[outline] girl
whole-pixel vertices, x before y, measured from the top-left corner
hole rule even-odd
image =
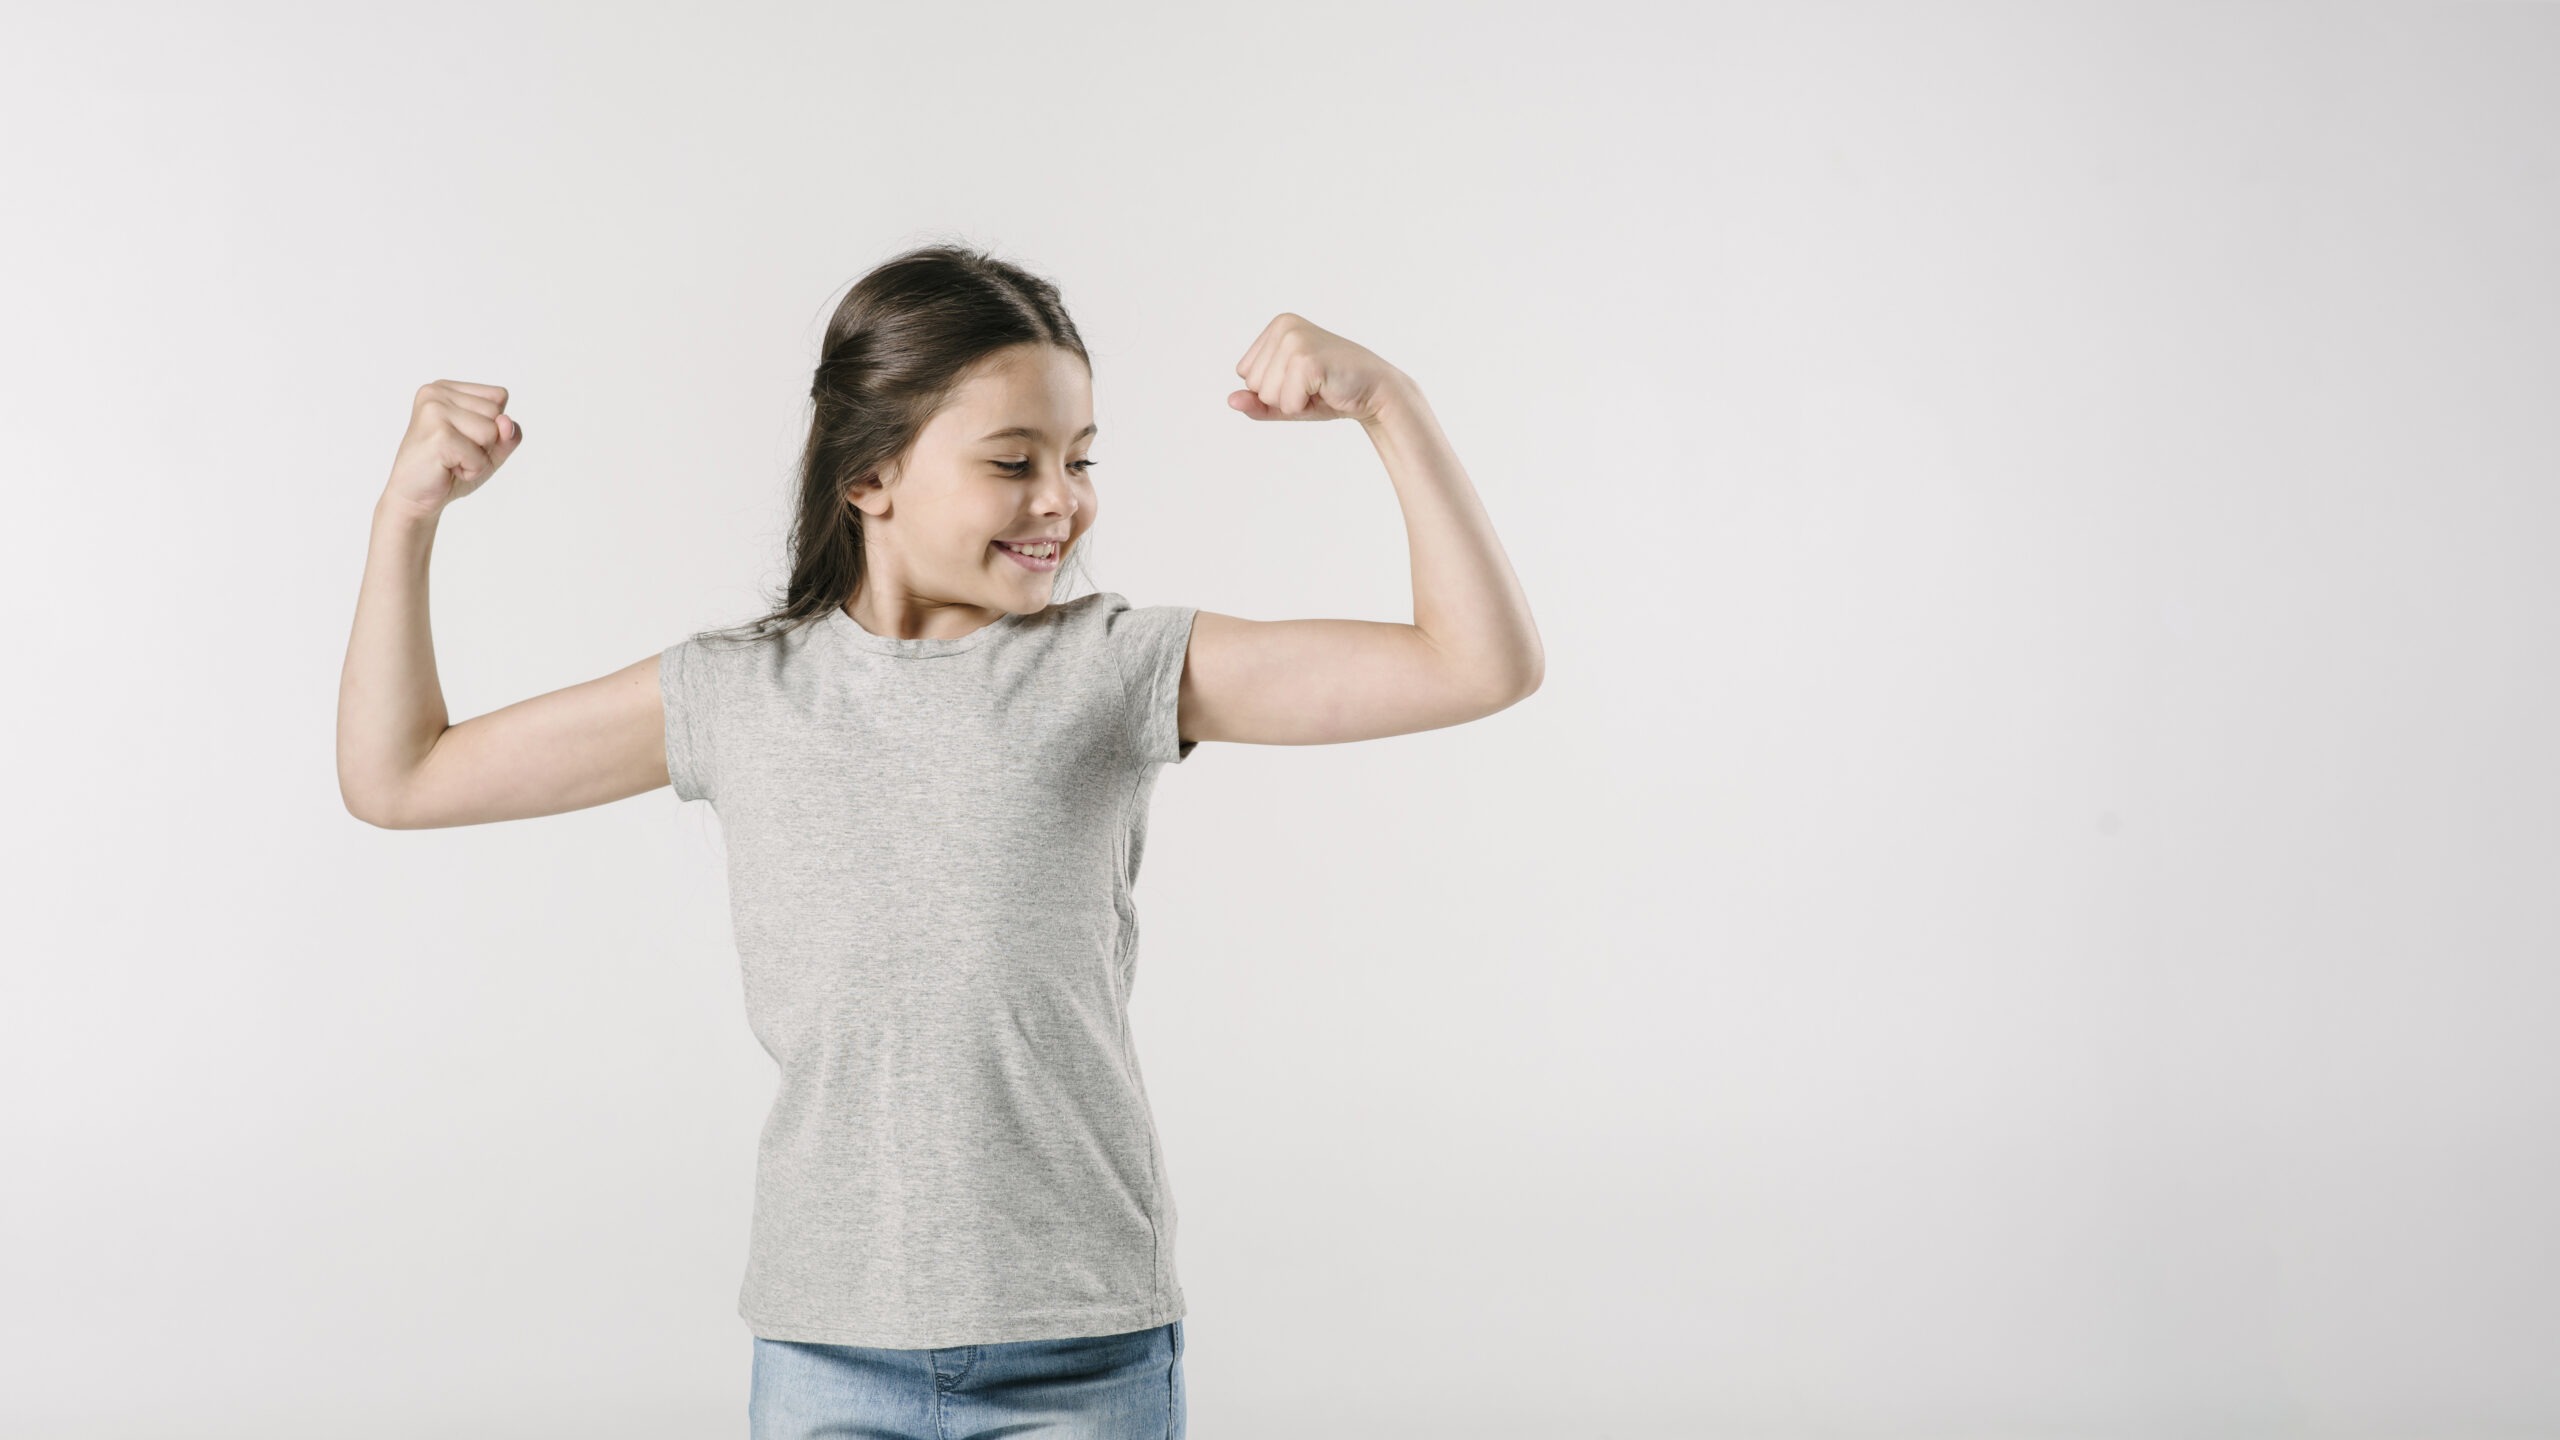
[[[1414,624],[1325,619],[1261,622],[1101,592],[1052,603],[1057,572],[1099,519],[1089,357],[1052,284],[982,252],[937,245],[900,254],[857,282],[834,314],[815,374],[787,588],[776,610],[733,632],[701,632],[609,675],[448,725],[427,617],[427,561],[444,507],[479,488],[523,442],[503,387],[442,380],[421,387],[375,516],[339,701],[338,767],[346,808],[368,824],[408,830],[555,814],[668,786],[720,815],[749,1024],[782,1076],[760,1143],[749,1265],[738,1308],[753,1335],[753,1437],[1182,1436],[1184,1299],[1174,1270],[1175,1209],[1126,1015],[1140,932],[1133,902],[1154,778],[1203,742],[1334,744],[1454,725],[1504,709],[1538,688],[1543,656],[1526,603],[1471,484],[1412,379],[1361,346],[1284,312],[1244,353],[1229,404],[1253,420],[1357,420],[1376,447],[1403,507],[1413,560]]]

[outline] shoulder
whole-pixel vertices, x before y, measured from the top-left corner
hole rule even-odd
[[[1128,600],[1118,592],[1098,591],[1046,606],[1025,629],[1044,633],[1053,647],[1072,649],[1098,649],[1108,644],[1120,627],[1123,617],[1134,609]]]
[[[1124,666],[1132,656],[1152,656],[1169,646],[1178,648],[1187,638],[1196,607],[1178,604],[1136,605],[1120,592],[1098,591],[1049,606],[1043,613],[1044,620],[1065,642],[1107,650]]]
[[[661,671],[706,687],[733,688],[761,677],[774,678],[787,671],[808,648],[819,627],[813,624],[782,626],[761,622],[695,632],[661,649]]]
[[[1118,592],[1098,591],[1049,605],[1041,614],[1044,621],[1067,631],[1099,633],[1109,627],[1114,617],[1132,608],[1129,601]]]
[[[775,628],[760,629],[752,622],[748,625],[694,632],[666,647],[661,654],[679,656],[706,665],[736,664],[762,653],[769,653],[794,643],[790,632]]]
[[[1187,616],[1194,612],[1194,607],[1177,604],[1136,605],[1119,592],[1098,591],[1049,606],[1042,614],[1061,627],[1107,635]]]

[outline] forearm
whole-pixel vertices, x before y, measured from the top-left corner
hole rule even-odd
[[[1543,650],[1526,599],[1477,492],[1417,385],[1401,377],[1375,419],[1362,422],[1398,494],[1407,530],[1413,586],[1414,624],[1459,671],[1477,677],[1490,691],[1535,690],[1543,675]]]
[[[449,724],[437,673],[428,616],[428,575],[438,517],[421,514],[387,498],[376,505],[350,642],[342,671],[337,730],[337,765],[342,794],[351,811],[361,814],[389,807]]]

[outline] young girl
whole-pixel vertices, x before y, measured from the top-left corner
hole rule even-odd
[[[752,1436],[1182,1436],[1184,1299],[1174,1269],[1175,1210],[1126,1016],[1140,932],[1133,902],[1154,778],[1201,743],[1335,744],[1458,724],[1501,710],[1538,688],[1543,655],[1524,597],[1470,483],[1414,382],[1365,348],[1284,312],[1247,349],[1228,404],[1254,420],[1357,420],[1375,445],[1404,510],[1412,557],[1414,624],[1328,619],[1256,622],[1176,604],[1136,607],[1109,591],[1052,603],[1058,568],[1099,520],[1089,359],[1053,285],[985,253],[936,245],[897,256],[856,283],[833,316],[815,375],[786,594],[776,610],[735,632],[701,632],[614,673],[449,726],[436,675],[427,611],[427,565],[442,510],[484,483],[523,442],[502,387],[445,380],[422,386],[375,517],[339,702],[338,764],[347,809],[377,827],[428,828],[555,814],[668,786],[720,815],[749,1024],[782,1076],[760,1144],[748,1270],[738,1306],[753,1335]],[[1244,525],[1208,542],[1250,542]]]

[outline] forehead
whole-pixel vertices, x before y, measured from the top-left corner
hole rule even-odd
[[[1074,444],[1097,433],[1093,422],[1090,379],[1082,362],[1070,352],[1046,346],[1035,349],[1017,349],[992,357],[954,391],[952,402],[933,424],[957,444],[1031,441],[1051,445]]]

